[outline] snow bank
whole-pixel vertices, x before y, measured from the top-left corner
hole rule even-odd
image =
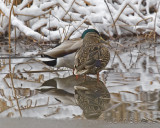
[[[80,37],[81,33],[88,28],[95,28],[102,34],[109,36],[118,35],[133,34],[143,34],[147,32],[156,32],[159,36],[160,32],[160,27],[159,23],[160,17],[159,4],[160,0],[123,0],[125,1],[119,0],[114,1],[110,0],[102,0],[98,1],[90,0],[81,0],[83,1],[75,0],[38,0],[40,1],[34,0],[24,0],[18,5],[14,4],[14,7],[12,13],[12,22],[11,20],[12,28],[12,37],[14,38],[15,34],[14,33],[14,28],[18,28],[21,33],[16,36],[20,36],[24,35],[32,38],[36,40],[46,41],[51,40],[55,40],[60,39],[62,42],[64,39],[75,38]],[[8,21],[11,5],[11,3],[7,3],[2,0],[0,0],[0,33],[4,33],[9,30],[7,28],[9,23]]]

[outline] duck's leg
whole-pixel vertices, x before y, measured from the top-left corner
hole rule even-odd
[[[75,75],[76,79],[77,80],[79,78],[77,74],[76,76],[74,73],[75,69],[73,67],[73,75]]]
[[[78,75],[74,75],[76,76],[76,80],[78,80],[79,76]]]
[[[97,82],[99,82],[99,72],[97,72]]]
[[[84,74],[84,79],[86,82],[86,74]]]

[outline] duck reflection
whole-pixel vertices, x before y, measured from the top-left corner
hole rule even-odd
[[[101,115],[103,111],[107,109],[110,101],[110,94],[102,81],[97,81],[97,79],[96,78],[92,78],[88,76],[87,76],[85,81],[83,76],[79,76],[79,77],[77,80],[73,74],[72,76],[71,76],[64,78],[57,78],[51,79],[43,83],[40,89],[39,90],[43,93],[50,95],[53,95],[57,101],[59,101],[64,104],[69,105],[78,105],[83,111],[84,116],[88,119],[96,119]]]
[[[38,90],[45,94],[54,96],[57,101],[59,101],[64,104],[69,105],[76,105],[74,97],[75,92],[74,87],[75,85],[79,85],[79,84],[84,82],[84,80],[85,80],[83,76],[79,76],[79,77],[80,78],[76,79],[75,75],[73,75],[63,78],[55,78],[45,81]],[[86,78],[89,79],[89,77]]]
[[[59,77],[51,79],[46,81],[42,84],[40,89],[42,92],[47,91],[48,91],[53,88],[58,89],[65,90],[67,92],[75,94],[74,93],[74,86],[79,84],[83,82],[85,81],[83,80],[85,80],[83,76],[79,76],[79,77],[80,78],[76,79],[75,75],[73,75],[63,78],[57,78]],[[87,77],[88,80],[90,77]]]
[[[74,87],[75,89],[75,99],[76,103],[78,104],[83,111],[84,116],[89,119],[96,119],[101,115],[104,110],[106,110],[109,104],[110,100],[110,94],[102,81],[98,81],[97,83],[97,79],[93,79],[93,78],[84,82],[79,84],[79,85]]]

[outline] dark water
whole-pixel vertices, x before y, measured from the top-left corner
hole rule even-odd
[[[111,59],[105,70],[100,73],[100,79],[99,83],[94,75],[87,76],[86,81],[82,75],[77,79],[72,74],[72,70],[64,68],[58,69],[49,67],[38,61],[33,56],[43,49],[47,49],[48,47],[52,47],[52,45],[34,43],[29,41],[21,40],[16,43],[12,42],[12,48],[11,67],[13,75],[13,82],[11,81],[11,77],[9,74],[9,56],[7,39],[0,39],[0,76],[1,80],[0,87],[0,117],[19,117],[21,112],[22,117],[54,118],[59,119],[71,118],[84,119],[90,119],[105,120],[109,122],[159,122],[160,118],[160,103],[159,96],[160,85],[159,62],[160,50],[159,39],[155,42],[151,39],[132,37],[124,37],[122,39],[110,42],[112,48],[109,47],[111,54]],[[12,54],[16,52],[16,55]]]

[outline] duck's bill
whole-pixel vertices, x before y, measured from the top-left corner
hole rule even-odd
[[[75,76],[76,75],[81,75],[86,73],[88,71],[86,70],[77,71],[77,69],[74,70],[74,71]]]
[[[109,41],[105,41],[101,36],[100,38],[100,42],[105,44],[109,44]]]

